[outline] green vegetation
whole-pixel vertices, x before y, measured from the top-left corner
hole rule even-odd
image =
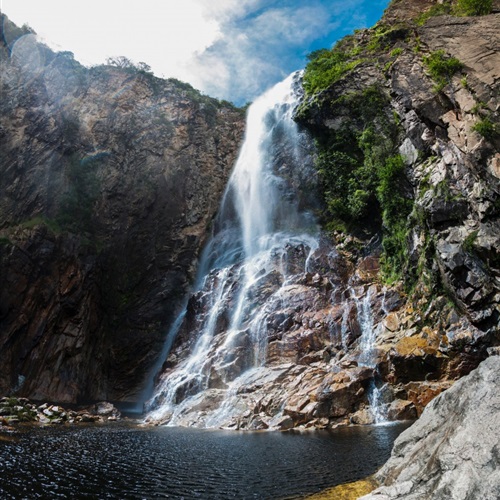
[[[478,230],[471,232],[464,240],[462,244],[462,247],[465,252],[470,253],[468,254],[473,253],[475,245],[478,235]]]
[[[41,215],[39,215],[27,220],[22,222],[18,225],[24,229],[32,229],[37,226],[42,225],[46,227],[54,234],[61,234],[61,227],[57,221],[46,217]]]
[[[356,51],[345,52],[342,48],[341,44],[337,43],[331,50],[323,49],[315,51],[308,56],[309,62],[306,67],[303,79],[303,87],[307,94],[313,94],[321,91],[327,88],[338,80],[345,74],[359,65],[363,61],[360,59],[349,60],[356,54]]]
[[[0,246],[11,246],[12,244],[11,240],[9,238],[5,237],[0,237]]]
[[[455,14],[465,16],[475,16],[486,15],[492,12],[493,0],[458,0],[454,12]]]
[[[341,127],[317,139],[318,153],[316,164],[319,173],[326,206],[323,216],[325,226],[330,230],[339,230],[343,232],[378,231],[382,226],[383,238],[383,270],[387,279],[401,275],[407,263],[407,220],[414,204],[406,194],[405,160],[397,153],[399,126],[391,111],[389,99],[377,86],[371,86],[363,91],[346,94],[332,104],[339,113],[349,115],[350,119]]]
[[[449,14],[453,11],[451,5],[448,1],[447,3],[438,4],[434,4],[432,7],[421,14],[415,19],[416,24],[422,26],[429,18],[433,17]]]
[[[471,109],[471,113],[473,114],[477,114],[482,110],[487,108],[487,106],[484,102],[480,101],[479,100]]]
[[[471,128],[487,139],[491,140],[498,133],[497,130],[498,127],[490,120],[491,119],[487,117],[480,120]]]
[[[451,80],[452,76],[463,68],[463,64],[456,58],[447,56],[443,50],[439,50],[434,52],[433,52],[428,56],[424,57],[424,63],[432,77],[436,83],[435,89],[437,93],[442,90]]]
[[[375,53],[388,50],[394,43],[400,40],[404,40],[407,38],[409,30],[407,25],[403,24],[391,25],[387,25],[379,22],[375,27],[369,30],[370,38],[366,48],[369,53]]]
[[[390,54],[391,57],[398,57],[401,53],[402,55],[403,49],[399,47],[394,49],[393,49]]]

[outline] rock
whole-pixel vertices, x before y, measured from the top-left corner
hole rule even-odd
[[[354,424],[361,425],[366,425],[373,424],[374,422],[374,418],[372,413],[369,409],[363,408],[365,409],[360,410],[353,414],[351,418],[351,422]]]
[[[443,500],[468,498],[495,499],[500,496],[500,472],[498,468],[498,449],[500,445],[500,428],[498,424],[498,414],[500,407],[500,393],[498,382],[500,375],[500,364],[496,356],[482,362],[479,367],[433,400],[425,409],[419,420],[399,436],[395,443],[390,459],[376,475],[382,486],[367,496],[362,500],[390,500],[394,499],[417,500],[424,498]]]
[[[500,346],[496,346],[494,347],[489,347],[487,350],[488,355],[491,356],[500,356]]]
[[[395,400],[390,405],[387,411],[387,419],[391,421],[410,420],[415,420],[417,417],[417,412],[415,406],[411,401]]]
[[[438,395],[452,385],[452,381],[443,381],[441,382],[412,382],[405,385],[405,388],[408,400],[412,402],[417,412],[417,416],[421,415],[425,407]]]
[[[112,404],[108,402],[100,402],[95,405],[94,409],[95,413],[99,416],[107,417],[109,421],[110,417],[112,417],[116,420],[120,418],[121,414],[117,408]]]
[[[426,335],[421,333],[417,335],[405,337],[398,341],[390,354],[390,359],[392,366],[392,371],[396,380],[406,382],[413,380],[421,380],[431,376],[435,378],[439,377],[444,365],[447,360],[443,354],[439,351],[439,344],[440,340],[436,334]]]

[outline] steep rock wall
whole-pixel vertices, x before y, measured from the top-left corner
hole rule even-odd
[[[168,326],[193,277],[196,259],[216,210],[239,147],[244,125],[243,113],[228,104],[203,96],[186,84],[173,80],[161,80],[139,69],[104,66],[87,69],[75,61],[70,53],[54,53],[39,43],[31,32],[17,28],[2,16],[0,57],[0,304],[0,394],[17,389],[19,394],[36,399],[76,402],[88,399],[135,400],[161,345]]]
[[[399,266],[397,280],[403,283],[401,304],[383,319],[377,333],[378,371],[384,382],[388,382],[397,397],[414,404],[418,413],[440,391],[475,367],[486,355],[487,346],[498,344],[500,273],[498,268],[500,176],[498,170],[500,139],[498,122],[500,69],[500,15],[496,13],[479,17],[436,16],[417,23],[415,19],[436,2],[402,2],[394,1],[377,25],[345,39],[338,48],[348,60],[356,59],[355,67],[322,90],[308,93],[296,118],[317,137],[320,151],[327,151],[333,161],[324,167],[335,175],[336,152],[351,153],[338,148],[338,137],[346,131],[359,139],[348,146],[353,150],[363,148],[363,132],[372,126],[377,144],[390,143],[386,151],[403,159],[404,179],[398,184],[394,183],[386,197],[398,200],[392,220],[386,213],[393,207],[383,198],[382,184],[374,189],[369,212],[352,231],[340,229],[335,233],[340,247],[352,245],[353,238],[360,246],[374,234],[381,243],[372,255],[376,260],[382,253],[383,274]],[[456,57],[461,68],[440,77],[432,73],[429,61],[433,56],[448,61]],[[346,252],[355,266],[359,266],[359,254]],[[379,281],[382,275],[378,272],[370,278]],[[336,214],[332,211],[325,215],[326,220]],[[405,206],[411,207],[405,216]]]

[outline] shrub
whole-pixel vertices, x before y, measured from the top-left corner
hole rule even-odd
[[[451,10],[451,7],[449,3],[444,3],[442,4],[435,4],[429,9],[418,16],[415,20],[417,25],[423,25],[429,18],[443,15],[450,14]]]
[[[463,68],[463,64],[456,58],[447,56],[443,50],[439,50],[432,53],[428,56],[424,57],[424,63],[432,77],[436,83],[435,90],[438,91],[442,90],[449,82],[454,74],[461,70]]]
[[[405,164],[401,155],[396,155],[386,159],[377,172],[378,176],[377,196],[382,210],[382,218],[385,225],[389,228],[397,223],[401,219],[406,219],[410,212],[413,204],[403,196],[405,177]]]
[[[455,12],[456,14],[466,16],[473,16],[486,15],[491,13],[493,4],[492,0],[458,0],[456,5]]]
[[[487,117],[475,123],[475,125],[471,128],[487,139],[491,139],[495,136],[497,132],[497,128],[493,122]]]
[[[306,67],[303,79],[303,85],[304,89],[307,94],[313,94],[327,88],[340,79],[345,74],[361,63],[360,59],[349,60],[356,54],[355,48],[353,52],[344,51],[338,44],[330,50],[323,49],[312,52],[308,57],[309,62]]]

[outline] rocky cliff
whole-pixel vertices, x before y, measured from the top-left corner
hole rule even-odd
[[[500,193],[498,87],[500,78],[498,1],[489,15],[455,17],[451,4],[429,0],[395,1],[375,28],[355,32],[331,49],[312,53],[303,77],[304,93],[294,118],[316,145],[315,162],[324,203],[319,215],[324,229],[317,240],[292,241],[272,255],[251,283],[241,283],[238,267],[210,272],[203,288],[191,297],[176,341],[165,364],[162,381],[186,365],[205,323],[210,323],[214,337],[203,353],[200,373],[182,373],[170,400],[187,405],[177,423],[205,426],[216,413],[216,425],[250,429],[330,426],[417,417],[435,396],[472,370],[487,356],[487,347],[499,344],[499,235]],[[242,115],[230,107],[202,96],[176,81],[163,81],[132,68],[97,67],[86,71],[66,53],[56,55],[34,42],[33,36],[4,23],[1,83],[1,241],[0,354],[4,369],[0,391],[15,390],[31,398],[70,401],[87,398],[133,400],[193,275],[195,260],[217,207],[241,137]],[[296,189],[315,189],[308,160],[303,160],[301,172],[291,171],[290,155],[277,151],[274,159],[283,197],[310,205],[315,197]],[[230,319],[243,286],[249,288],[237,332],[231,331]],[[255,349],[254,326],[258,331],[259,345]],[[248,370],[259,357],[259,370]],[[153,404],[162,404],[164,393]]]
[[[70,402],[98,399],[134,401],[162,345],[168,327],[192,279],[198,254],[204,241],[238,151],[244,124],[244,114],[230,105],[201,95],[188,85],[174,80],[161,80],[138,68],[106,66],[86,68],[74,60],[71,53],[54,53],[39,42],[29,29],[19,29],[2,16],[0,38],[0,355],[0,394],[12,392],[35,399]]]
[[[385,297],[381,282],[401,299],[391,307],[375,305],[375,310],[385,310],[373,323],[377,331],[375,366],[386,396],[395,408],[415,409],[417,415],[435,395],[475,367],[486,355],[486,347],[499,343],[499,197],[500,125],[498,120],[500,69],[499,6],[497,1],[490,15],[475,17],[452,17],[452,6],[429,1],[392,2],[379,24],[343,40],[332,50],[337,67],[326,83],[317,80],[314,56],[304,78],[307,93],[297,119],[317,137],[319,164],[327,206],[323,217],[332,227],[342,252],[357,269],[352,276],[363,289],[359,297]],[[318,65],[332,54],[315,55]],[[366,242],[372,237],[379,241],[370,249]],[[372,274],[362,271],[371,260]],[[339,211],[338,198],[347,209]],[[347,181],[339,195],[339,182]]]
[[[498,344],[500,216],[498,89],[500,78],[500,17],[497,1],[491,14],[477,17],[454,16],[453,5],[429,0],[392,1],[381,21],[374,28],[360,31],[340,41],[333,49],[313,52],[303,77],[304,96],[296,112],[296,120],[316,142],[316,164],[325,205],[320,215],[324,230],[318,246],[291,242],[275,263],[265,267],[250,289],[243,327],[227,341],[231,312],[239,292],[236,276],[219,302],[214,333],[199,380],[175,378],[196,343],[193,334],[211,319],[210,290],[217,289],[220,278],[215,271],[206,282],[207,288],[192,296],[177,341],[164,367],[165,391],[152,403],[161,405],[165,397],[173,404],[175,423],[186,425],[261,428],[322,427],[417,417],[434,397],[477,366],[487,355],[487,347]],[[265,356],[258,370],[250,370],[252,337],[265,338]],[[159,420],[168,421],[173,415],[163,414]],[[177,379],[173,390],[168,379]]]

